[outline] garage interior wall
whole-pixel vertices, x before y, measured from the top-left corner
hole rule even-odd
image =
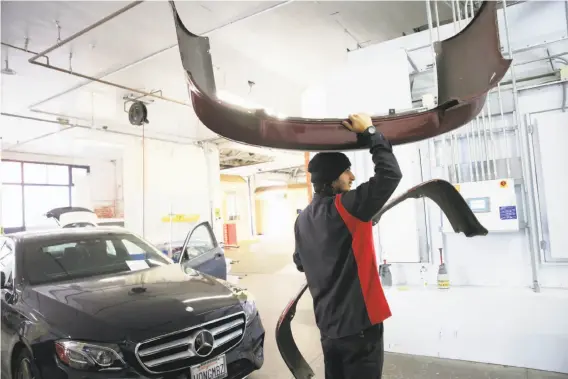
[[[237,243],[248,240],[252,238],[251,224],[250,223],[251,215],[249,207],[249,188],[246,179],[240,176],[232,175],[221,175],[222,205],[221,211],[223,224],[235,224],[237,235]]]
[[[532,289],[530,241],[526,227],[510,232],[490,232],[488,236],[469,239],[454,233],[442,233],[442,219],[440,209],[430,201],[414,200],[406,201],[423,209],[422,216],[398,221],[412,224],[418,235],[418,252],[405,245],[405,251],[381,251],[382,233],[377,234],[378,254],[387,253],[395,287],[386,290],[394,316],[385,323],[385,347],[389,351],[525,367],[568,373],[565,345],[568,338],[568,302],[564,291],[568,286],[568,266],[563,258],[567,256],[568,246],[562,236],[551,242],[555,230],[565,230],[564,216],[568,210],[563,192],[568,184],[568,175],[562,171],[565,146],[568,117],[564,114],[566,89],[560,80],[546,84],[519,83],[519,109],[523,123],[518,126],[513,113],[514,105],[511,87],[503,87],[500,104],[495,92],[490,95],[481,121],[493,129],[491,135],[499,156],[488,149],[473,157],[464,153],[468,142],[475,146],[481,144],[471,132],[472,125],[462,127],[454,133],[432,140],[405,146],[417,160],[413,163],[407,154],[400,155],[394,148],[406,178],[411,165],[420,169],[418,175],[411,173],[411,182],[402,183],[399,192],[410,187],[418,179],[443,178],[456,184],[491,179],[513,179],[519,200],[533,182],[523,173],[521,162],[532,171],[537,179],[536,189],[540,248],[537,254],[537,277],[541,291],[535,294]],[[552,53],[568,50],[566,42],[567,30],[565,2],[524,2],[508,9],[509,32],[513,51],[549,41],[561,40]],[[430,62],[430,31],[425,31],[360,50],[372,65],[379,65],[373,51],[404,48],[415,61]],[[436,94],[433,76],[415,71],[413,81],[413,102],[419,102],[423,94]],[[435,288],[438,265],[438,248],[443,248],[450,277],[451,289],[443,292]],[[516,78],[537,76],[543,65],[550,71],[550,60],[543,59],[540,63],[515,66]],[[364,180],[369,177],[370,155],[365,151],[368,160],[354,163],[354,174]],[[468,173],[471,160],[483,165],[485,175],[477,179]],[[507,52],[503,12],[498,10],[501,44]],[[305,99],[314,97],[312,88],[303,98],[314,108],[325,109],[326,102]],[[440,33],[443,39],[453,34],[453,24],[442,26]],[[528,222],[523,202],[518,200],[519,218]],[[529,53],[515,56],[515,64],[532,59]],[[335,88],[324,93],[338,100],[340,91]],[[453,155],[444,155],[442,145],[450,146],[452,141]],[[352,87],[350,93],[366,93],[365,83],[359,84],[358,92]],[[386,216],[379,225],[379,231],[390,227]],[[504,126],[506,137],[499,140],[497,131]],[[508,141],[509,149],[498,149]],[[557,69],[566,64],[561,61],[556,64]],[[500,115],[501,104],[503,109],[503,119]],[[542,45],[541,51],[550,46]],[[510,79],[510,72],[503,83]]]
[[[124,153],[124,191],[126,195],[124,201],[124,214],[126,227],[155,243],[166,242],[170,239],[170,223],[162,220],[171,213],[185,215],[199,215],[199,222],[207,221],[212,223],[217,237],[222,236],[222,231],[214,218],[213,209],[221,207],[219,162],[218,151],[215,146],[205,145],[201,146],[171,143],[147,139],[142,147],[142,140],[127,147]],[[197,223],[175,222],[171,224],[171,240],[176,241],[183,240],[188,231]]]
[[[307,183],[300,183],[281,186],[258,187],[255,191],[254,197],[256,214],[256,227],[258,234],[270,236],[275,236],[284,237],[294,241],[294,224],[299,210],[303,210],[308,204]]]

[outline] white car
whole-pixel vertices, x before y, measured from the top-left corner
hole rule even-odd
[[[115,226],[124,227],[124,219],[113,218],[103,219],[99,219],[95,213],[91,210],[83,207],[61,207],[50,210],[45,217],[54,219],[60,227],[65,228],[97,226]]]

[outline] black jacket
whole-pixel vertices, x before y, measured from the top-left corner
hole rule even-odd
[[[375,174],[369,181],[346,193],[334,196],[315,194],[313,200],[299,215],[295,224],[295,250],[293,258],[298,270],[305,272],[309,288],[313,298],[316,321],[322,335],[333,339],[355,334],[371,326],[382,322],[391,315],[379,278],[372,233],[372,218],[384,205],[393,193],[402,177],[398,163],[392,151],[392,145],[378,132],[372,136],[364,134],[358,136],[367,140],[375,167]]]

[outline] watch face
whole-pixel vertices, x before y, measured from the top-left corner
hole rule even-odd
[[[376,127],[372,126],[371,126],[367,129],[369,134],[375,134],[376,132]]]

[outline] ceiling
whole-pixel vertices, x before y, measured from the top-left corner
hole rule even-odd
[[[223,90],[285,114],[300,114],[300,93],[310,83],[318,80],[345,62],[347,50],[401,36],[426,23],[425,2],[365,1],[290,1],[278,2],[256,1],[180,1],[175,4],[185,25],[193,31],[210,36],[218,90]],[[134,7],[48,54],[51,65],[147,92],[158,91],[175,102],[147,98],[149,124],[144,129],[145,136],[185,142],[217,138],[197,120],[191,106],[177,104],[189,102],[184,74],[177,49],[174,25],[169,5],[164,1],[147,1]],[[1,75],[1,112],[53,121],[59,117],[80,126],[60,133],[61,125],[1,116],[1,130],[6,149],[33,152],[55,146],[60,155],[78,153],[68,142],[75,139],[101,141],[92,145],[92,151],[103,149],[111,155],[120,153],[120,146],[126,142],[110,132],[140,136],[141,128],[130,125],[127,118],[128,100],[139,95],[134,92],[87,80],[28,63],[30,53],[2,46],[2,62],[7,62],[16,75]],[[1,30],[2,42],[39,53],[125,6],[130,2],[86,1],[3,1],[1,9]],[[443,17],[449,17],[450,7],[440,6]],[[114,148],[108,147],[113,141],[117,142]],[[255,82],[251,88],[247,81]]]

